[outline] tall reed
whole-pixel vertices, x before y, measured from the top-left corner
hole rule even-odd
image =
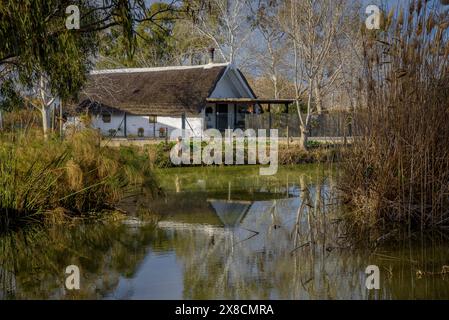
[[[56,137],[45,140],[40,132],[30,130],[26,133],[18,132],[8,132],[0,136],[0,228],[8,228],[29,221],[57,220],[64,216],[80,216],[99,212],[106,208],[111,208],[127,194],[139,191],[144,187],[148,190],[153,190],[155,186],[155,181],[151,173],[149,159],[131,148],[116,150],[100,147],[100,138],[97,132],[89,130],[77,133],[63,141]]]
[[[403,227],[410,231],[422,230],[449,225],[449,43],[448,39],[449,14],[443,7],[431,1],[413,0],[407,7],[393,11],[386,17],[382,31],[364,33],[364,67],[359,98],[360,102],[355,114],[358,136],[343,165],[341,185],[345,198],[354,207],[348,217],[351,223],[357,230],[369,233],[374,230],[380,231],[384,234]]]

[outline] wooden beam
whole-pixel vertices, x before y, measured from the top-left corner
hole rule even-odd
[[[292,99],[262,99],[242,98],[207,98],[206,101],[212,103],[245,103],[266,104],[281,104],[292,103],[296,100]]]
[[[284,105],[286,106],[286,110],[287,122],[286,131],[287,145],[288,150],[290,146],[290,140],[289,123],[289,117],[290,119],[289,112],[289,104]]]

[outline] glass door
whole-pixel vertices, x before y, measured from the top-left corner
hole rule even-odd
[[[217,120],[216,126],[218,130],[223,131],[229,128],[228,119],[228,105],[226,104],[219,104],[217,105],[216,114],[216,122]]]

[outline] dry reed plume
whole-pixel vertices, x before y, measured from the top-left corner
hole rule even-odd
[[[390,12],[385,20],[382,31],[364,34],[364,75],[361,81],[360,106],[355,113],[358,136],[343,165],[342,186],[345,198],[353,207],[349,216],[350,223],[359,231],[370,233],[375,230],[384,234],[403,227],[410,232],[449,225],[449,46],[448,36],[449,16],[444,7],[431,1],[411,1],[409,7]]]

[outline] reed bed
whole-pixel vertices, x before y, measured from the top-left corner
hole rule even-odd
[[[391,12],[385,19],[382,31],[364,33],[364,71],[360,82],[359,107],[355,113],[358,135],[353,146],[347,153],[342,168],[341,187],[345,199],[352,207],[347,219],[357,231],[372,235],[386,235],[403,228],[410,232],[449,226],[449,32],[449,11],[434,1],[410,1],[409,6]]]
[[[0,138],[0,228],[6,229],[32,221],[44,221],[57,222],[67,217],[77,217],[96,214],[106,209],[111,209],[127,194],[144,190],[154,190],[155,184],[151,171],[148,157],[131,148],[113,149],[100,147],[100,137],[96,131],[88,130],[76,133],[62,141],[56,136],[45,140],[40,131],[28,130],[26,132],[20,131],[3,133]]]

